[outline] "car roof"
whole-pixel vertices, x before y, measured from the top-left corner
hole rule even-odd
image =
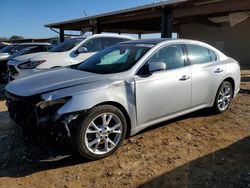
[[[32,42],[28,43],[17,43],[12,45],[52,45],[49,43],[44,43],[46,42],[42,43],[35,42]]]
[[[130,36],[126,35],[112,34],[107,33],[109,34],[104,33],[106,34],[95,34],[91,35],[81,36],[70,38],[68,39],[84,39],[92,37],[90,38],[94,37],[92,38],[99,37],[104,37],[113,38],[111,37],[118,38],[131,39],[131,40],[133,39],[134,41],[134,38]]]
[[[142,39],[129,41],[121,42],[124,44],[153,44],[155,45],[164,41],[168,41],[173,40],[175,39],[167,38],[151,38],[147,39]]]

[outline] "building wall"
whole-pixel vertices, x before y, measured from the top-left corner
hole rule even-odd
[[[242,69],[250,69],[250,17],[248,19],[232,27],[227,23],[222,24],[220,27],[215,27],[206,25],[198,24],[184,24],[180,25],[180,38],[193,39],[202,41],[208,43],[222,51],[227,55],[235,59],[240,62]]]

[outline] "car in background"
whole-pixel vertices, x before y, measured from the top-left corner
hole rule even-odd
[[[68,137],[71,141],[72,146],[82,156],[92,160],[100,159],[109,155],[118,149],[126,135],[133,135],[150,126],[204,108],[210,108],[217,113],[222,113],[228,108],[231,101],[238,93],[240,88],[240,67],[238,62],[211,46],[202,42],[178,39],[145,39],[141,40],[124,42],[107,48],[84,61],[80,65],[46,71],[16,80],[6,86],[7,104],[11,119],[22,128],[26,136],[32,135],[54,136],[58,139]]]
[[[25,48],[33,46],[50,46],[50,43],[18,43],[16,44],[12,44],[7,46],[0,50],[0,60],[5,60],[11,55]]]
[[[0,44],[0,52],[1,50],[2,49],[8,45],[6,44]]]
[[[14,53],[7,58],[8,59],[0,60],[0,77],[2,82],[7,83],[9,80],[9,71],[7,65],[7,63],[9,60],[22,55],[34,53],[40,52],[44,52],[48,51],[51,47],[52,46],[48,43],[43,44],[45,45],[40,45],[27,47]]]
[[[67,40],[53,48],[47,52],[32,54],[28,55],[20,56],[9,61],[8,65],[10,72],[10,80],[16,79],[38,72],[52,68],[56,68],[64,66],[68,66],[80,63],[81,62],[93,55],[97,52],[102,50],[105,48],[118,43],[129,40],[134,39],[128,36],[109,34],[96,34],[91,36],[87,37],[72,38]]]
[[[15,45],[11,45],[13,44],[6,46],[1,49],[0,52],[0,60],[2,60],[7,59],[10,55],[10,53],[9,53],[11,49],[13,49]]]

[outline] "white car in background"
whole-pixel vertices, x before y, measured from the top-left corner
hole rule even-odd
[[[102,50],[105,48],[117,43],[129,40],[133,40],[133,37],[111,34],[96,34],[91,36],[87,37],[72,38],[67,40],[53,48],[48,52],[36,53],[20,56],[13,59],[8,62],[8,66],[10,78],[12,80],[24,77],[43,70],[47,70],[47,69],[60,67],[73,65],[81,62],[93,55],[97,52]]]

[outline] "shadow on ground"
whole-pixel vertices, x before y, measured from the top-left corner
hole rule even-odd
[[[226,148],[217,151],[208,155],[202,157],[178,167],[171,171],[161,175],[139,186],[141,188],[176,187],[240,187],[249,187],[250,183],[250,136],[243,139]]]
[[[4,135],[0,133],[0,177],[23,177],[40,171],[59,168],[65,167],[88,162],[88,161],[83,159],[78,155],[72,152],[69,148],[67,143],[53,142],[49,142],[41,144],[34,143],[30,144],[25,143],[22,135],[21,131],[17,129],[12,125],[6,123],[5,127],[7,127]],[[179,121],[187,118],[198,117],[202,117],[212,115],[210,109],[205,109],[183,116],[179,117],[169,121],[161,123],[144,130],[139,134],[144,133],[142,132],[153,130],[171,123]]]
[[[39,144],[35,143],[25,143],[21,133],[16,131],[12,135],[4,136],[0,136],[0,166],[1,164],[0,173],[0,177],[22,177],[41,171],[65,167],[87,162],[74,153],[68,149],[65,143],[51,142]]]

